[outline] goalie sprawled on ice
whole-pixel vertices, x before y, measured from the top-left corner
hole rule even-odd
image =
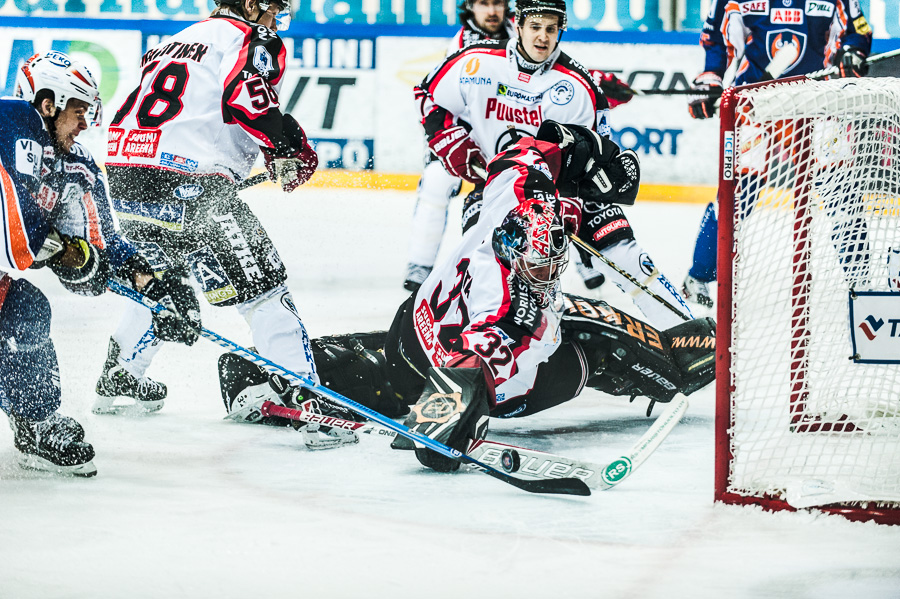
[[[568,233],[589,241],[595,239],[594,219],[582,218],[593,203],[633,202],[640,181],[636,157],[585,127],[545,121],[535,137],[521,139],[489,163],[481,218],[463,237],[455,251],[437,267],[414,294],[400,308],[388,332],[318,339],[314,344],[322,381],[334,390],[390,416],[403,416],[407,405],[415,403],[406,418],[406,426],[462,451],[486,433],[488,417],[524,417],[573,399],[587,386],[614,395],[647,396],[651,404],[670,401],[678,393],[691,394],[714,378],[714,322],[710,319],[691,320],[663,332],[601,301],[562,294],[559,280],[568,260]],[[227,353],[219,363],[225,407],[237,414],[265,398],[297,407],[315,398],[309,391],[289,388],[280,377],[269,378],[255,366]],[[424,448],[415,448],[418,460],[441,472],[455,469],[459,463]],[[412,443],[398,437],[393,446],[413,450]],[[317,400],[320,409],[330,409],[326,402]]]

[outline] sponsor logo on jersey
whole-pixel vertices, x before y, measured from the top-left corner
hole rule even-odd
[[[515,108],[504,103],[495,98],[488,98],[486,105],[485,118],[489,119],[492,118],[500,121],[504,121],[519,124],[524,124],[538,127],[543,120],[541,106],[537,106],[535,109],[521,108]]]
[[[253,58],[253,65],[263,78],[268,78],[268,74],[274,70],[274,62],[271,55],[264,46],[256,46]]]
[[[251,250],[249,245],[234,216],[230,211],[222,215],[213,215],[212,219],[220,225],[225,238],[232,247],[233,253],[237,260],[248,282],[263,281],[263,274]]]
[[[197,170],[199,163],[195,161],[182,156],[176,155],[166,152],[161,152],[160,165],[184,172],[193,172]]]
[[[460,77],[460,84],[467,85],[491,85],[492,81],[490,77]]]
[[[647,253],[641,253],[639,261],[640,267],[643,273],[649,277],[653,275],[656,271],[655,266],[652,260]]]
[[[186,184],[176,187],[172,195],[180,200],[189,200],[198,197],[204,193],[204,187],[199,184]]]
[[[560,81],[551,88],[549,92],[549,97],[554,104],[561,105],[566,105],[573,99],[575,92],[574,85],[568,81]]]
[[[520,89],[506,85],[502,83],[498,83],[496,94],[520,103],[527,104],[533,104],[540,101],[544,93],[530,93]]]
[[[414,325],[420,340],[423,344],[426,350],[431,350],[434,345],[434,334],[433,330],[434,322],[434,318],[429,307],[427,302],[423,299],[419,306],[415,311],[413,316],[414,320]]]
[[[49,186],[42,183],[42,184],[37,196],[37,203],[41,208],[47,212],[51,212],[55,206],[59,198],[59,194]]]
[[[764,14],[768,14],[769,10],[769,4],[768,0],[754,0],[747,2],[740,3],[740,11],[742,15]]]
[[[117,155],[119,151],[119,142],[124,134],[124,130],[120,128],[110,127],[108,131],[107,152],[109,156]]]
[[[834,5],[828,2],[821,0],[807,0],[805,11],[807,15],[811,16],[832,17],[834,12]]]
[[[480,67],[480,58],[474,57],[465,63],[464,68],[465,73],[469,76],[474,76],[478,71]]]
[[[856,30],[856,32],[862,35],[868,35],[872,33],[872,31],[869,25],[864,16],[860,16],[860,17],[854,20],[853,24]]]
[[[804,12],[802,9],[784,8],[775,8],[770,11],[770,23],[775,24],[798,25],[804,23]]]
[[[156,154],[161,133],[159,129],[149,130],[135,129],[129,131],[123,142],[121,154],[126,157],[154,157]]]
[[[545,175],[547,178],[552,180],[552,175],[549,168],[547,164],[543,162],[541,162],[534,165],[534,168]]]
[[[519,81],[525,82],[526,83],[530,82],[531,75],[527,73],[524,73],[520,72],[517,77]]]
[[[18,172],[26,176],[38,178],[40,174],[41,164],[41,158],[43,154],[43,147],[37,142],[31,139],[24,138],[16,139],[15,146],[15,167]]]

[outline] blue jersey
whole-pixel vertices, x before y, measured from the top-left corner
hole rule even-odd
[[[763,77],[764,71],[775,55],[789,44],[794,45],[799,52],[797,57],[784,72],[784,76],[802,75],[829,66],[834,55],[843,46],[851,46],[868,54],[871,45],[872,33],[859,5],[859,0],[715,0],[704,24],[700,42],[706,51],[705,70],[722,76],[732,61],[739,60],[734,85],[759,82]]]
[[[67,155],[57,155],[43,120],[32,105],[22,100],[6,98],[0,100],[0,205],[2,209],[2,250],[0,254],[0,270],[24,270],[32,264],[52,227],[64,234],[81,237],[107,252],[113,271],[137,250],[117,232],[103,174],[87,151],[77,143]]]

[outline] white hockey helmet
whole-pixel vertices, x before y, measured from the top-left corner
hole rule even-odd
[[[82,100],[90,105],[85,119],[89,125],[100,126],[102,117],[102,103],[97,82],[88,69],[83,65],[62,52],[52,51],[43,54],[36,54],[27,60],[18,72],[13,95],[32,103],[38,92],[45,89],[52,91],[54,95],[54,103],[60,111],[65,109],[70,99]]]

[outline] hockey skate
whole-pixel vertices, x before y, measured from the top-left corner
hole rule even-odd
[[[707,282],[701,281],[688,274],[684,281],[682,291],[684,297],[687,301],[709,308],[713,308],[713,302]]]
[[[127,412],[137,414],[143,414],[155,412],[162,408],[167,394],[167,389],[165,385],[146,377],[136,378],[117,362],[120,351],[118,344],[114,340],[110,339],[108,356],[103,368],[103,372],[96,384],[96,399],[92,409],[93,414],[106,414]],[[134,401],[126,403],[116,403],[116,399],[127,398]]]
[[[14,445],[21,452],[20,465],[25,468],[84,477],[96,476],[97,471],[92,461],[95,454],[92,446],[84,441],[84,431],[80,424],[71,418],[54,413],[44,421],[33,421],[20,417],[10,415],[9,422],[14,434]]]
[[[416,292],[425,280],[430,274],[433,268],[432,266],[425,266],[409,263],[407,269],[407,275],[403,285],[404,289],[411,292]]]

